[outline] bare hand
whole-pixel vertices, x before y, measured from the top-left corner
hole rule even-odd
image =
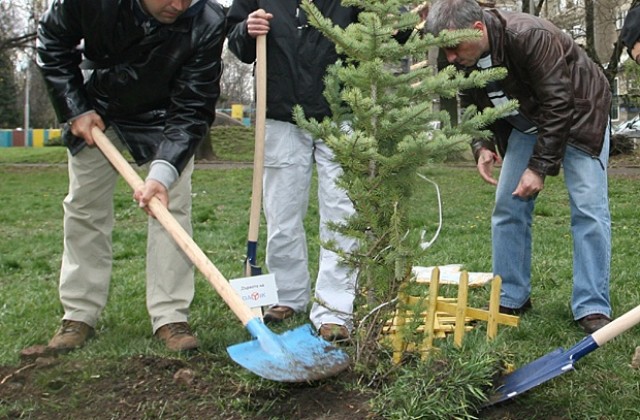
[[[640,62],[638,61],[640,57],[640,41],[639,41],[635,43],[631,51],[631,55],[634,61],[638,64],[640,64]]]
[[[525,199],[533,196],[541,191],[544,187],[544,181],[543,177],[530,169],[526,169],[521,177],[519,182],[517,186],[512,195]]]
[[[75,136],[84,139],[89,146],[95,145],[91,131],[93,127],[98,127],[101,131],[105,131],[105,124],[101,117],[94,111],[80,115],[70,123],[70,131]]]
[[[157,197],[166,209],[168,207],[169,199],[168,192],[164,185],[157,181],[153,180],[146,180],[144,184],[135,190],[132,197],[139,203],[139,207],[143,209],[149,216],[155,217],[148,205],[153,197]]]
[[[477,168],[479,173],[483,180],[492,185],[497,185],[497,180],[493,176],[493,168],[495,163],[500,163],[501,159],[498,154],[488,149],[484,148],[480,150],[480,152],[477,164]]]
[[[261,35],[265,35],[270,31],[270,25],[269,21],[274,17],[271,13],[267,13],[264,9],[259,9],[248,15],[246,24],[248,33],[251,37],[256,38]]]

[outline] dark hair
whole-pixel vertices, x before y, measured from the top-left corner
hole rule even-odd
[[[483,21],[483,14],[482,9],[476,0],[438,0],[430,7],[426,22],[425,31],[436,36],[444,29],[453,30],[471,28],[474,23],[478,21]]]

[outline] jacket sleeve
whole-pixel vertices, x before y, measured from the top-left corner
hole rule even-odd
[[[223,65],[221,57],[225,34],[225,20],[221,7],[218,14],[214,14],[215,21],[210,22],[200,34],[193,34],[199,37],[200,41],[190,61],[184,64],[177,75],[171,93],[163,134],[163,138],[158,147],[153,160],[163,160],[169,162],[181,173],[189,160],[195,153],[200,141],[208,136],[209,129],[215,118],[215,107],[220,94],[220,80],[223,69]]]
[[[82,60],[81,52],[78,47],[83,37],[81,22],[82,17],[81,8],[82,0],[54,0],[49,9],[41,18],[38,26],[36,47],[37,55],[36,62],[43,76],[53,107],[60,122],[66,122],[73,117],[93,109],[84,88],[83,76],[79,65]]]
[[[555,35],[543,29],[532,29],[519,35],[510,46],[511,50],[506,55],[525,57],[518,65],[518,69],[513,71],[527,72],[529,80],[536,81],[532,85],[533,94],[539,104],[537,112],[537,140],[531,157],[529,161],[528,168],[541,175],[558,175],[570,135],[575,105],[575,95],[570,70],[567,65],[560,42]]]
[[[260,8],[257,0],[234,0],[232,5],[227,15],[227,30],[228,46],[231,52],[235,55],[243,62],[249,64],[254,62],[256,58],[256,44],[255,39],[248,34],[246,23],[249,14]]]

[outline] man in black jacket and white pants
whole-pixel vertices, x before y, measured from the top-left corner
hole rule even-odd
[[[267,224],[266,264],[270,272],[275,274],[278,289],[279,303],[265,312],[265,322],[280,321],[305,310],[310,300],[310,277],[308,266],[307,245],[303,222],[308,207],[309,191],[314,161],[318,172],[318,194],[320,217],[320,241],[325,242],[330,240],[347,253],[357,246],[355,239],[339,235],[326,225],[331,222],[341,222],[354,213],[354,208],[345,191],[335,185],[343,170],[334,160],[332,152],[322,139],[316,139],[295,124],[292,117],[293,106],[301,105],[307,118],[320,120],[331,115],[330,108],[323,95],[325,70],[338,59],[333,43],[309,24],[297,0],[273,1],[251,0],[234,0],[227,17],[229,30],[228,37],[230,50],[245,63],[254,63],[256,56],[256,36],[267,35],[267,112],[265,144],[264,207]],[[322,247],[320,251],[319,267],[310,319],[325,339],[332,340],[348,339],[352,326],[353,301],[355,296],[356,273],[340,263],[338,254]],[[343,28],[357,20],[358,10],[353,7],[344,7],[339,0],[315,0],[314,4],[324,16]]]
[[[144,210],[154,195],[162,201],[185,230],[191,232],[191,178],[194,154],[200,141],[206,140],[215,115],[215,105],[220,93],[219,81],[222,71],[221,52],[224,39],[225,21],[223,8],[213,0],[55,0],[40,21],[37,41],[38,62],[59,120],[66,123],[63,137],[69,149],[69,192],[64,201],[64,245],[59,290],[64,312],[62,326],[48,344],[52,351],[65,352],[82,346],[92,334],[107,300],[112,266],[113,192],[119,175],[94,145],[91,129],[96,127],[103,129],[117,148],[128,149],[139,165],[150,162],[149,173],[143,186],[134,192],[134,198]],[[198,344],[187,322],[189,309],[194,293],[194,276],[192,264],[156,219],[149,217],[147,264],[147,305],[154,333],[172,351],[194,350]],[[85,81],[81,69],[90,69]]]

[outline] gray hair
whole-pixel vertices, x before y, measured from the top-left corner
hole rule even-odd
[[[437,0],[429,9],[425,27],[426,32],[430,33],[436,36],[444,29],[453,30],[471,28],[476,21],[483,21],[483,14],[482,9],[476,0]]]

